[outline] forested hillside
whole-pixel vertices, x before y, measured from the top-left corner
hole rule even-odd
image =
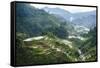
[[[57,16],[57,15],[46,12],[44,9],[39,9],[28,4],[24,3],[16,3],[16,65],[22,65],[35,64],[46,64],[63,63],[71,62],[88,61],[95,61],[96,59],[96,44],[97,46],[96,37],[96,27],[94,27],[90,29],[84,26],[77,25],[73,25],[73,22],[69,21],[66,20],[61,17]]]

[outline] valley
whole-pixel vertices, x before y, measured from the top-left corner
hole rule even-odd
[[[27,4],[23,4],[17,3],[16,8],[16,46],[16,54],[17,58],[16,59],[16,63],[17,65],[34,64],[34,65],[41,64],[46,64],[65,63],[72,62],[95,61],[96,59],[96,44],[97,46],[96,37],[96,13],[95,13],[96,11],[85,12],[75,13],[74,14],[70,12],[60,8],[51,8],[45,7],[41,9],[39,9],[31,5]]]

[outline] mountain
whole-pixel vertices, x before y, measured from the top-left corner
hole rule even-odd
[[[88,12],[76,13],[73,15],[74,19],[72,22],[73,24],[78,25],[84,26],[90,29],[90,28],[94,28],[96,25],[96,11],[92,11]]]
[[[23,4],[17,3],[16,8],[16,31],[22,33],[28,34],[30,37],[37,36],[44,34],[46,32],[50,32],[61,38],[66,38],[68,34],[68,32],[66,28],[64,27],[68,27],[67,26],[66,22],[62,22],[64,21],[58,19],[55,15],[50,14],[41,9],[38,9],[28,4]]]
[[[70,21],[71,13],[70,12],[60,8],[52,8],[44,7],[43,9],[47,12],[51,14],[58,15],[56,16],[61,16],[63,18],[68,21]]]
[[[96,11],[94,9],[93,11],[81,12],[74,13],[72,14],[75,19],[76,17],[76,19],[81,17],[85,17],[91,15],[96,15]]]
[[[95,27],[96,25],[96,16],[94,15],[88,15],[90,16],[86,16],[78,18],[72,21],[73,24],[77,25],[84,26],[90,29],[91,28]]]
[[[53,13],[55,11],[55,14],[52,13],[43,9],[39,9],[32,6],[28,4],[24,3],[16,3],[16,60],[16,65],[24,65],[35,64],[33,65],[40,64],[44,64],[61,63],[73,62],[86,61],[92,61],[96,60],[96,28],[90,29],[85,26],[87,24],[91,22],[92,21],[91,18],[94,21],[94,18],[95,15],[86,12],[86,16],[83,12],[81,16],[81,13],[80,13],[75,15],[62,9],[56,8],[55,8],[56,10],[52,10]],[[84,21],[85,23],[82,22]],[[80,18],[80,22],[79,20]],[[94,23],[93,21],[93,25]],[[60,16],[61,15],[63,16]],[[64,18],[65,17],[67,18]]]
[[[83,26],[89,28],[95,27],[96,23],[96,11],[95,10],[86,12],[84,12],[72,13],[66,10],[59,8],[52,8],[44,7],[43,9],[47,12],[51,14],[53,14],[60,19],[62,19],[64,21],[68,21],[75,25],[78,25]]]

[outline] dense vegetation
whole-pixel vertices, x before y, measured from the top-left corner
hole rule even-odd
[[[41,9],[38,9],[27,4],[23,4],[17,3],[16,6],[16,41],[16,65],[20,65],[35,64],[44,64],[61,63],[73,62],[82,61],[95,61],[96,59],[96,27],[93,28],[87,33],[78,32],[78,29],[75,29],[75,24],[74,27],[72,23],[67,21],[63,21],[54,15],[52,14],[50,14]],[[72,36],[75,36],[71,38],[68,37],[72,35]],[[36,39],[39,37],[40,37],[40,39]],[[79,29],[82,30],[84,29]]]
[[[28,7],[30,6],[26,4],[20,5],[22,6],[21,8],[19,3],[17,7],[16,5],[17,9],[16,7],[17,11],[16,9],[17,13],[16,11],[16,20],[17,24],[16,22],[16,28],[17,32],[19,32],[27,34],[31,37],[35,36],[39,36],[43,34],[45,32],[43,31],[48,32],[52,32],[56,35],[61,38],[64,38],[67,37],[68,33],[66,29],[65,28],[65,27],[67,23],[63,22],[58,19],[53,15],[51,15],[47,13],[43,10],[34,8],[32,7]],[[29,11],[30,8],[32,11]],[[28,13],[29,14],[26,13],[27,11]],[[64,34],[64,37],[63,36]]]
[[[94,28],[91,30],[89,30],[91,31],[87,34],[88,38],[83,44],[81,48],[81,49],[85,55],[86,57],[87,62],[88,61],[92,61],[96,60],[96,46],[97,44],[96,39],[97,41],[96,36],[96,27]]]

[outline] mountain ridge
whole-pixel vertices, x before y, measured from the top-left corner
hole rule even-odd
[[[72,13],[68,11],[67,10],[61,9],[60,8],[48,8],[47,6],[46,8],[43,8],[47,12],[51,14],[54,14],[56,16],[56,15],[59,16],[65,19],[64,20],[71,22],[74,24],[75,23],[77,25],[80,25],[76,23],[80,23],[80,24],[83,24],[85,27],[89,27],[90,28],[91,26],[86,26],[86,25],[90,25],[90,23],[92,24],[92,28],[94,24],[96,23],[96,19],[93,19],[93,18],[96,18],[96,10],[93,10],[93,11],[87,11],[87,12],[77,12],[77,13]],[[78,22],[80,20],[82,23]],[[84,23],[86,22],[86,25],[83,24]],[[84,19],[84,18],[87,18],[87,19]],[[87,20],[88,22],[86,22]],[[87,24],[87,23],[89,23],[89,24]],[[76,21],[76,22],[73,22]],[[92,18],[92,17],[94,17]],[[88,20],[89,19],[89,21]],[[85,21],[83,22],[83,21]],[[56,10],[56,11],[55,11]],[[89,18],[90,18],[90,19]],[[80,19],[81,19],[81,20]],[[82,19],[83,19],[83,20]],[[91,20],[90,20],[91,19]],[[90,21],[90,22],[89,22]],[[91,23],[92,22],[92,23]],[[95,27],[95,26],[94,27]]]

